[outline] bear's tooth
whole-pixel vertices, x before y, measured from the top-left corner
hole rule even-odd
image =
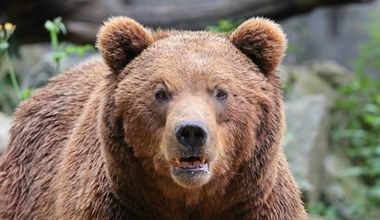
[[[179,159],[178,158],[174,160],[175,165],[177,165],[177,166],[181,164],[179,163],[181,163]]]
[[[206,159],[205,158],[201,158],[200,161],[201,164],[205,164],[206,163]]]

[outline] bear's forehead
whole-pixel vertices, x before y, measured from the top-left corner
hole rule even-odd
[[[155,67],[164,69],[177,68],[184,69],[189,68],[195,71],[199,68],[204,70],[211,69],[214,71],[218,71],[218,69],[225,70],[229,68],[236,69],[253,69],[254,64],[231,43],[225,36],[206,32],[189,32],[185,31],[172,33],[166,37],[159,39],[143,52],[141,58],[145,61],[149,61],[151,65],[155,65]]]
[[[219,50],[214,52],[222,51],[226,49],[231,50],[232,45],[227,39],[227,38],[222,35],[215,34],[206,32],[200,32],[202,31],[196,32],[185,31],[181,32],[170,33],[167,37],[160,39],[153,43],[153,47],[161,48],[176,49],[198,50],[201,49],[204,51],[209,51],[209,49],[213,49],[220,48]]]
[[[168,36],[157,40],[150,46],[133,62],[129,65],[130,75],[141,76],[141,79],[159,80],[167,81],[171,84],[192,84],[197,85],[202,82],[206,82],[211,85],[232,80],[236,81],[257,81],[262,75],[256,65],[243,54],[224,36],[206,32],[177,32]]]

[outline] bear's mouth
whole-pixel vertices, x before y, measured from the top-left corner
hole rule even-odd
[[[172,178],[180,185],[186,188],[192,188],[199,187],[205,184],[209,181],[211,177],[210,162],[207,158],[199,156],[191,156],[187,157],[179,157],[172,160]]]
[[[192,156],[190,157],[185,157],[177,158],[173,160],[173,165],[174,163],[175,168],[179,169],[182,171],[197,172],[202,171],[207,173],[208,171],[208,166],[207,159],[203,157]]]

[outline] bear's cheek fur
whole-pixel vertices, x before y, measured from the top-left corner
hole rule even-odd
[[[116,101],[116,107],[120,113],[121,117],[122,115],[124,135],[124,140],[128,146],[133,148],[134,156],[141,158],[152,158],[159,153],[159,143],[160,143],[165,129],[166,117],[164,109],[159,108],[154,101],[154,93],[152,88],[150,88],[149,82],[145,82],[135,79],[132,77],[128,77],[120,83],[115,93]],[[137,89],[129,89],[131,88],[139,88]],[[141,86],[136,86],[138,84]]]

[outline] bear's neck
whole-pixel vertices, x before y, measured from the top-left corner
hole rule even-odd
[[[262,201],[265,201],[270,194],[275,183],[277,174],[272,166],[277,166],[277,161],[273,161],[270,166],[262,167],[261,173],[252,173],[250,167],[254,166],[254,161],[246,161],[234,175],[228,173],[213,180],[209,183],[199,188],[193,189],[186,189],[176,183],[168,176],[159,175],[155,172],[153,167],[143,166],[143,164],[154,164],[147,158],[144,160],[134,157],[133,149],[115,140],[108,152],[108,150],[104,150],[106,157],[106,171],[111,184],[112,191],[115,196],[127,209],[136,210],[145,210],[140,214],[149,219],[152,216],[145,216],[146,213],[154,213],[155,217],[160,216],[164,218],[170,219],[174,216],[217,216],[221,213],[227,213],[236,207],[238,201],[251,200],[258,201],[257,204],[253,203],[258,207],[262,205]],[[123,158],[119,158],[120,152],[116,153],[111,151],[114,148],[124,149]],[[240,182],[249,179],[253,180],[250,182]],[[125,167],[128,167],[128,173],[125,172]],[[113,157],[109,161],[107,157]],[[169,211],[167,207],[172,207]]]

